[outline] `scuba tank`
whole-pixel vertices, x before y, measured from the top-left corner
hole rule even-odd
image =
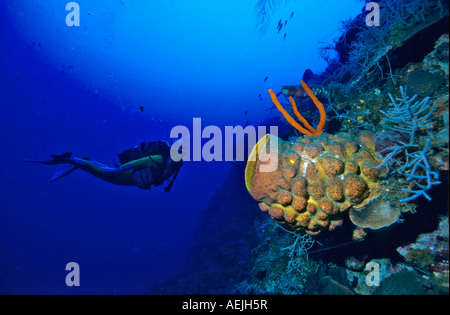
[[[126,150],[118,155],[120,163],[123,164],[148,156],[157,155],[162,155],[163,159],[166,160],[170,157],[170,149],[166,141],[146,142],[145,141],[140,143],[140,145]]]

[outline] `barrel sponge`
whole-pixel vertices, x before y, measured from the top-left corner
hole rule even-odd
[[[272,135],[266,135],[260,139],[253,149],[245,170],[245,182],[250,195],[259,202],[260,209],[282,225],[293,230],[303,230],[309,234],[314,235],[325,229],[331,230],[342,224],[344,214],[349,208],[359,210],[380,194],[380,187],[378,180],[380,173],[374,166],[380,165],[381,161],[375,154],[374,149],[373,133],[364,131],[355,137],[347,133],[339,133],[335,135],[323,134],[316,137],[306,137],[299,138],[294,141],[285,141]],[[276,169],[269,171],[263,171],[261,167],[269,163],[267,159],[260,158],[259,152],[266,152],[270,158],[270,163],[276,163]],[[275,140],[277,152],[271,153],[272,140]]]

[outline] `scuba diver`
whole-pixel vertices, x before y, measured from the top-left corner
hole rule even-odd
[[[47,160],[32,160],[26,159],[27,162],[44,164],[48,165],[71,164],[71,166],[54,174],[50,180],[52,182],[69,174],[78,169],[81,169],[105,181],[118,185],[136,186],[142,189],[149,189],[153,186],[160,186],[167,180],[171,181],[165,189],[165,193],[170,190],[183,164],[182,160],[176,162],[171,159],[169,145],[166,141],[148,142],[143,141],[140,145],[124,151],[118,155],[120,164],[115,167],[109,167],[101,163],[89,160],[89,158],[80,158],[72,157],[72,152],[67,152],[61,155],[51,155],[51,159]],[[177,151],[180,153],[181,148]]]

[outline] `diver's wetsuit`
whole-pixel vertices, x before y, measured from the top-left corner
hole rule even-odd
[[[56,173],[49,181],[53,181],[69,174],[77,169],[81,169],[103,180],[117,185],[136,186],[143,189],[150,189],[152,185],[159,186],[165,181],[172,177],[171,181],[165,189],[166,192],[169,191],[182,165],[182,161],[174,162],[170,156],[170,149],[167,143],[159,141],[157,142],[143,142],[138,146],[127,150],[119,154],[120,166],[113,168],[98,162],[92,161],[87,158],[76,158],[69,152],[59,155],[51,155],[52,159],[43,161],[29,160],[24,161],[49,165],[66,164],[70,164],[73,166]]]
[[[119,166],[118,168],[112,168],[98,162],[88,160],[74,157],[67,158],[64,163],[73,165],[101,179],[114,184],[130,186],[137,186],[133,178],[133,174],[138,171],[144,169],[152,169],[157,167],[164,162],[161,155],[154,155],[141,158],[137,160],[134,160]],[[148,185],[138,186],[139,188],[150,189]],[[152,180],[150,184],[154,184]]]

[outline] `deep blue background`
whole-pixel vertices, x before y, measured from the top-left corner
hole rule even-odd
[[[161,186],[148,191],[111,185],[80,171],[49,185],[48,180],[60,168],[24,163],[23,158],[39,159],[69,151],[111,165],[115,156],[122,151],[143,141],[168,139],[171,128],[182,124],[191,129],[193,117],[201,117],[203,125],[232,126],[248,124],[256,126],[266,119],[280,115],[264,110],[272,106],[266,89],[279,90],[282,84],[298,84],[306,68],[321,72],[327,65],[319,57],[318,48],[322,42],[331,42],[339,33],[340,21],[360,13],[363,4],[357,1],[283,1],[273,13],[268,31],[261,35],[256,30],[255,1],[206,0],[138,1],[119,0],[95,1],[80,0],[81,27],[65,26],[65,6],[69,1],[0,1],[0,128],[1,136],[0,175],[0,291],[4,293],[145,293],[148,286],[171,277],[183,264],[201,213],[226,176],[232,162],[186,162],[170,193],[165,194]],[[81,267],[81,287],[72,289],[65,285],[65,264],[76,261]],[[289,21],[279,35],[275,27],[279,19]],[[292,10],[295,16],[289,20]]]

